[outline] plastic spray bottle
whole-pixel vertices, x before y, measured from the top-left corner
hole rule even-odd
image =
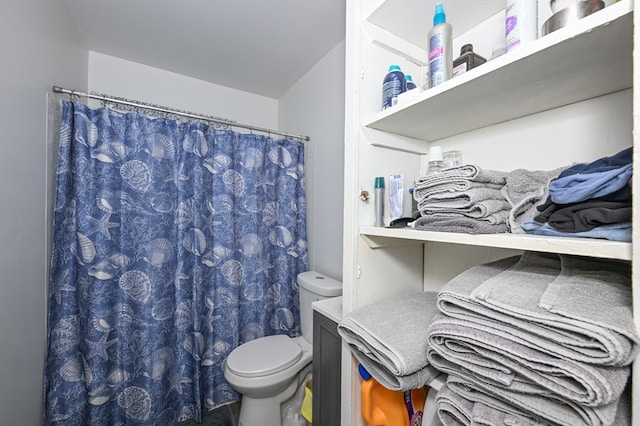
[[[452,41],[452,25],[446,22],[446,17],[442,3],[437,3],[435,7],[435,12],[433,20],[433,26],[429,32],[428,36],[429,66],[429,88],[434,87],[451,78],[452,78],[453,52]]]

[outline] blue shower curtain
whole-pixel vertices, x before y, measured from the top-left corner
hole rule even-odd
[[[45,373],[45,425],[170,425],[189,418],[200,420],[203,411],[240,398],[223,377],[225,359],[232,349],[245,341],[271,334],[299,335],[298,273],[308,270],[304,178],[304,146],[301,142],[217,129],[202,122],[184,122],[94,107],[64,100],[58,160],[48,320],[48,346]]]

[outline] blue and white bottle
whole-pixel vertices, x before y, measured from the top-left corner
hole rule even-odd
[[[397,103],[397,99],[398,95],[406,91],[406,81],[405,76],[398,65],[390,65],[388,72],[383,80],[382,93],[382,110],[389,108]]]

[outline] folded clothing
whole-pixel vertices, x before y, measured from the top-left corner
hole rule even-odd
[[[521,226],[527,233],[535,235],[559,237],[581,238],[602,239],[621,242],[632,242],[632,222],[622,223],[617,223],[598,226],[587,231],[575,232],[568,232],[560,231],[554,228],[548,223],[540,223],[534,220],[528,220],[523,222]]]
[[[619,169],[632,163],[633,149],[632,147],[620,151],[614,155],[600,158],[592,162],[575,164],[565,169],[558,177],[561,178],[577,174],[585,174],[605,172]]]
[[[537,207],[540,213],[533,218],[536,222],[543,223],[548,223],[553,228],[559,231],[566,232],[583,232],[591,230],[599,226],[610,224],[623,223],[630,223],[632,219],[632,208],[631,201],[609,201],[598,199],[594,199],[583,202],[568,204],[546,203],[542,206]]]
[[[376,380],[387,388],[394,390],[407,390],[423,386],[439,375],[438,371],[429,365],[427,356],[428,340],[426,326],[438,312],[436,305],[437,292],[416,292],[401,295],[355,309],[341,320],[337,328],[338,332],[350,348],[356,357]]]
[[[630,192],[630,180],[633,172],[632,167],[632,148],[628,148],[610,157],[604,157],[587,164],[578,164],[564,170],[557,179],[551,182],[549,186],[549,194],[554,203],[565,204],[580,202],[593,198],[603,197],[624,189]]]

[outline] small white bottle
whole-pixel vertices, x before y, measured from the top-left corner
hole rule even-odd
[[[433,26],[429,32],[428,36],[429,68],[429,88],[434,87],[452,78],[453,55],[452,40],[452,25],[446,22],[446,17],[442,3],[437,3],[435,7],[435,12],[433,20]]]
[[[445,164],[443,158],[442,146],[431,146],[429,150],[428,158],[428,162],[427,175],[435,174],[440,172],[441,170],[445,168]]]

